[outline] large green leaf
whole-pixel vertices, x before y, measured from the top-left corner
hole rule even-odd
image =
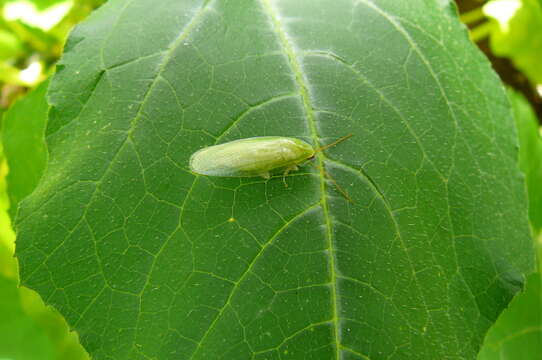
[[[522,285],[523,274],[533,269],[533,254],[523,182],[517,164],[517,144],[506,94],[487,62],[471,43],[448,1],[342,0],[177,1],[116,0],[107,3],[71,35],[49,91],[52,104],[47,132],[50,157],[47,171],[35,192],[20,204],[17,250],[23,282],[64,314],[94,359],[415,359],[474,358],[487,329]],[[297,136],[319,146],[350,132],[355,137],[317,156],[315,164],[289,178],[285,189],[279,175],[270,180],[198,177],[187,171],[189,156],[200,147],[243,137],[269,135]],[[325,168],[354,200],[350,204],[323,175]]]
[[[19,202],[34,190],[44,170],[46,164],[47,152],[43,139],[47,120],[48,104],[45,96],[49,82],[47,81],[13,105],[5,115],[2,127],[1,139],[4,146],[4,151],[8,162],[9,172],[6,178],[10,203],[10,213],[14,216]]]

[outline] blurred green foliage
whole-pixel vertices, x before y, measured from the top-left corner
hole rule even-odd
[[[6,176],[8,171],[6,159],[4,158],[1,146],[0,147],[0,276],[16,278],[17,274],[17,270],[16,263],[13,256],[15,236],[11,226],[11,220],[8,214],[9,203],[6,186]],[[0,313],[2,313],[1,308]]]
[[[47,153],[44,137],[45,129],[49,107],[46,98],[49,81],[45,81],[26,96],[14,103],[5,114],[2,126],[2,133],[0,137],[9,169],[6,179],[9,191],[8,191],[10,206],[9,215],[14,218],[19,201],[29,195],[36,186],[46,165]]]
[[[60,55],[69,31],[106,0],[0,0],[0,120],[1,137],[0,151],[0,359],[21,360],[83,360],[89,357],[79,343],[77,333],[70,332],[64,320],[54,309],[47,307],[35,292],[19,286],[17,263],[14,257],[15,237],[10,221],[15,212],[15,203],[32,191],[40,176],[40,169],[45,166],[46,154],[42,135],[46,120],[48,107],[45,99],[47,83],[37,86],[48,77]],[[12,143],[14,130],[24,134],[25,143]],[[35,91],[14,105],[16,99],[36,87]],[[6,189],[10,186],[11,203]],[[9,154],[11,169],[6,158]]]
[[[537,117],[529,103],[522,94],[509,88],[508,94],[514,113],[518,134],[520,146],[520,152],[519,157],[520,167],[525,176],[529,199],[529,217],[536,236],[542,229],[542,140]]]
[[[65,39],[73,26],[82,20],[94,9],[106,1],[104,0],[0,0],[0,108],[7,108],[18,97],[25,93],[28,89],[33,88],[45,79],[51,72],[55,63],[61,54]]]
[[[491,48],[495,55],[510,58],[514,65],[526,75],[533,84],[542,84],[542,68],[540,65],[542,61],[542,0],[490,0],[483,8],[485,14],[490,18],[489,37]]]

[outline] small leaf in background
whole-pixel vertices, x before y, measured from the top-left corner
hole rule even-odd
[[[536,235],[542,230],[542,139],[538,120],[530,104],[519,92],[509,89],[508,95],[512,105],[517,128],[520,146],[519,160],[521,169],[525,175],[529,200],[529,215],[531,223]]]
[[[541,64],[542,52],[542,0],[491,0],[483,8],[486,15],[494,20],[495,26],[492,27],[490,33],[490,44],[494,53],[498,56],[508,57],[534,84],[542,84],[542,68]]]
[[[8,277],[17,278],[17,268],[15,259],[13,255],[15,248],[15,235],[12,228],[11,219],[8,213],[9,205],[9,200],[6,187],[7,163],[0,147],[0,275]]]
[[[475,358],[486,332],[522,285],[535,264],[528,222],[525,189],[517,162],[517,142],[511,110],[499,79],[469,39],[450,2],[377,0],[262,0],[258,1],[186,0],[119,0],[108,2],[72,32],[49,90],[52,107],[46,133],[50,156],[46,172],[35,191],[21,203],[17,219],[17,249],[22,283],[38,291],[81,334],[81,341],[94,359],[361,359],[414,359]],[[188,158],[199,148],[240,138],[271,135],[299,137],[315,147],[353,132],[352,139],[315,157],[318,166],[324,167],[354,200],[350,204],[314,166],[291,178],[287,189],[278,176],[268,180],[195,176],[188,171]]]
[[[542,354],[542,294],[541,277],[540,273],[533,273],[527,279],[525,290],[512,301],[509,308],[503,311],[498,320],[488,333],[485,340],[484,346],[478,356],[478,360],[532,360],[539,359]]]
[[[45,96],[49,82],[47,81],[15,103],[5,114],[2,127],[2,139],[5,155],[7,159],[9,170],[7,177],[8,191],[11,207],[10,211],[11,215],[15,215],[18,203],[36,187],[46,164],[47,152],[44,140],[44,132],[47,121],[48,105]]]
[[[21,301],[20,294],[17,287],[17,281],[0,275],[0,306],[2,317],[0,324],[0,359],[29,360],[55,360],[53,346],[41,327],[31,318],[27,316],[21,306]]]

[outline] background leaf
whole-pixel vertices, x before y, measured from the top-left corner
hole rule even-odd
[[[0,274],[4,276],[13,278],[17,277],[17,273],[16,262],[13,256],[15,245],[15,235],[12,228],[10,216],[8,214],[9,204],[9,200],[7,192],[6,177],[8,169],[6,160],[0,147]]]
[[[6,179],[8,186],[9,199],[11,204],[10,213],[14,216],[19,202],[34,190],[44,170],[47,159],[47,152],[44,140],[44,134],[47,121],[48,105],[45,96],[49,82],[47,81],[13,105],[5,115],[2,132],[2,141],[10,170]]]
[[[0,274],[0,291],[3,295],[0,298],[0,307],[2,310],[2,321],[0,324],[0,357],[3,359],[32,360],[37,359],[54,359],[54,354],[52,345],[46,335],[42,330],[32,319],[25,315],[21,307],[17,284],[15,280],[6,278]],[[31,346],[27,346],[30,338]]]
[[[527,100],[519,93],[509,88],[508,93],[513,109],[519,136],[520,148],[520,168],[525,173],[529,200],[529,214],[530,220],[536,234],[542,230],[542,141],[540,129],[536,115]]]
[[[3,61],[9,59],[15,58],[22,53],[22,49],[21,44],[18,38],[9,32],[2,29],[0,29],[0,60]]]
[[[336,1],[165,1],[109,1],[71,35],[49,91],[52,106],[46,135],[51,158],[38,189],[20,205],[17,248],[22,281],[65,315],[94,359],[335,359],[397,359],[474,358],[487,329],[522,285],[524,273],[533,271],[533,253],[524,188],[517,164],[517,146],[509,105],[499,80],[472,44],[449,2],[344,0]],[[287,190],[279,180],[195,177],[186,170],[189,156],[200,147],[243,137],[269,135],[298,136],[318,146],[352,132],[355,137],[317,157],[316,164],[290,177]],[[355,200],[350,205],[322,175],[322,165]]]
[[[540,273],[530,274],[527,280],[525,292],[520,294],[511,302],[510,307],[504,311],[496,324],[490,330],[485,340],[485,345],[479,355],[477,360],[515,359],[522,360],[534,359],[538,354],[542,354],[542,295],[541,278]]]

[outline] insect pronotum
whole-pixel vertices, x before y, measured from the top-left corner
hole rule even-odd
[[[297,165],[313,158],[319,152],[335,145],[353,136],[349,134],[331,143],[316,149],[306,142],[296,138],[275,136],[255,137],[241,139],[200,149],[192,155],[189,162],[190,170],[194,173],[201,175],[224,177],[251,177],[260,176],[269,180],[271,171],[283,169],[283,181],[286,187],[285,178],[290,171],[294,171],[298,169]],[[325,174],[332,179],[324,169]],[[340,189],[347,198],[344,191]],[[334,180],[335,185],[339,188]]]

